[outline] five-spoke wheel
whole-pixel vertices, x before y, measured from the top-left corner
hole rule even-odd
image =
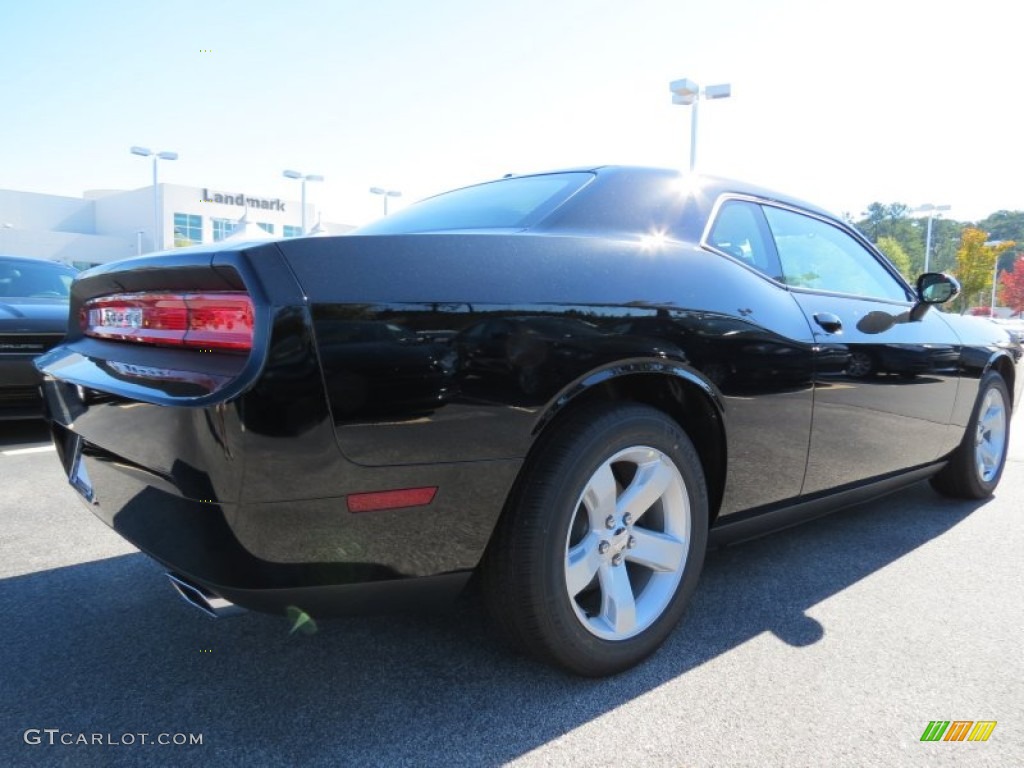
[[[631,446],[610,457],[595,471],[580,496],[566,539],[565,576],[567,592],[579,621],[594,635],[609,640],[623,640],[644,631],[664,612],[678,588],[686,558],[690,533],[690,512],[684,479],[670,458],[651,446]]]
[[[989,497],[999,483],[1005,463],[1009,438],[1010,405],[1011,401],[1005,381],[1000,374],[990,370],[981,380],[976,404],[962,442],[949,458],[945,467],[930,480],[934,488],[945,495],[960,498],[979,499]]]
[[[655,650],[677,624],[696,585],[707,541],[708,506],[702,465],[692,443],[674,420],[652,407],[632,404],[602,404],[579,408],[551,427],[522,473],[492,541],[482,570],[485,595],[490,611],[506,634],[536,655],[584,675],[607,675],[633,666]]]

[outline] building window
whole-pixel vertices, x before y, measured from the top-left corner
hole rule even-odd
[[[283,235],[285,238],[298,237],[302,235],[302,229],[300,226],[284,225],[283,228]]]
[[[213,231],[213,238],[214,242],[218,242],[228,237],[237,225],[237,222],[231,219],[212,219]]]
[[[180,213],[174,213],[174,231],[175,247],[182,247],[202,243],[202,216]]]
[[[258,226],[266,232],[270,234],[274,234],[274,224],[270,223],[258,223]]]

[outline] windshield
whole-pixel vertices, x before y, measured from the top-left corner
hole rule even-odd
[[[593,174],[574,172],[508,178],[460,189],[424,200],[396,214],[358,229],[353,234],[389,234],[476,229],[522,229],[537,223],[593,178]]]
[[[76,273],[71,268],[52,262],[0,258],[0,298],[55,298],[67,300],[69,296],[69,289]]]

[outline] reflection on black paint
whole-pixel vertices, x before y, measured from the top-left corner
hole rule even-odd
[[[313,346],[312,335],[301,309],[288,309],[276,319],[264,370],[255,387],[244,395],[242,402],[242,413],[246,429],[268,436],[292,436],[301,434],[323,421],[326,415],[321,376]]]
[[[814,363],[814,346],[794,342],[764,329],[747,320],[713,313],[661,310],[650,316],[630,319],[614,328],[620,332],[667,340],[682,348],[691,366],[699,370],[726,394],[749,394],[771,392],[811,383]]]
[[[330,404],[336,422],[375,415],[385,415],[391,417],[428,413],[451,400],[457,391],[455,380],[456,354],[448,344],[426,335],[421,335],[395,322],[366,319],[336,319],[322,318],[316,324],[316,332]]]
[[[636,358],[671,358],[681,362],[685,360],[683,352],[675,345],[599,326],[579,318],[553,315],[500,316],[471,325],[456,336],[453,342],[458,355],[460,373],[463,379],[486,379],[533,399],[546,399],[573,380],[602,365],[623,359]]]

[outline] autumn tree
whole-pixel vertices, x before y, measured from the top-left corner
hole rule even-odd
[[[991,289],[994,269],[999,255],[1013,246],[1014,242],[1006,242],[987,244],[989,236],[985,231],[972,227],[967,227],[963,231],[959,248],[956,255],[956,275],[961,285],[962,292],[957,301],[961,312],[974,305],[986,304],[984,293]]]
[[[1024,311],[1024,255],[1019,255],[1015,261],[1011,270],[1005,271],[1000,275],[999,297],[1000,305],[1011,308],[1015,313]]]
[[[903,276],[907,278],[912,283],[916,279],[916,275],[911,274],[911,261],[909,256],[896,238],[888,236],[883,236],[878,239],[876,245],[886,256]]]

